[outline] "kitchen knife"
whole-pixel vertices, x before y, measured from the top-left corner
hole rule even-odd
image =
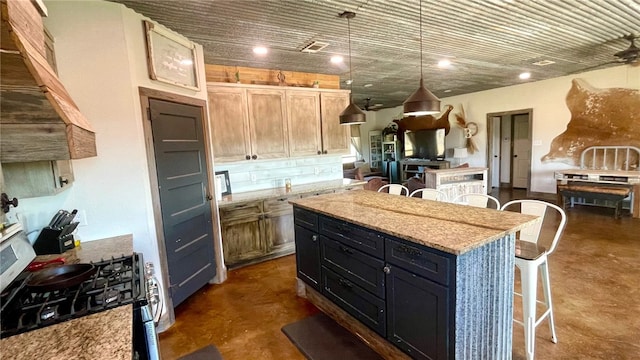
[[[49,228],[54,229],[55,229],[56,225],[64,215],[65,211],[63,210],[58,210],[58,212],[51,218],[51,222],[49,222]]]
[[[55,229],[60,229],[60,224],[61,224],[63,219],[69,214],[69,212],[65,210],[62,210],[62,212],[58,217],[56,221],[53,225],[52,228]]]
[[[58,225],[58,228],[62,228],[70,224],[79,210],[75,209],[70,213],[67,212],[67,215],[62,219]]]
[[[70,234],[76,229],[79,223],[80,222],[75,222],[65,226],[65,228],[63,229],[58,237],[60,239],[61,239]]]

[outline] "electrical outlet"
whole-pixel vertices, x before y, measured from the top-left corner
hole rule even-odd
[[[85,210],[79,210],[74,221],[75,221],[79,222],[78,226],[80,227],[89,225],[88,221],[87,220],[87,215]]]

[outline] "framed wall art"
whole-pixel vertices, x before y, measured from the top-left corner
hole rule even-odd
[[[147,53],[147,60],[150,78],[156,80],[175,85],[195,90],[199,90],[200,86],[198,82],[195,44],[183,38],[148,21],[143,21],[146,35]]]
[[[224,170],[226,171],[219,171],[215,172],[215,183],[217,193],[222,196],[231,194],[231,189],[228,171]]]

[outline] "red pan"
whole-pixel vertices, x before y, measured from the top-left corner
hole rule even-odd
[[[49,267],[33,273],[27,281],[26,285],[35,291],[42,292],[59,290],[77,285],[90,278],[98,269],[92,264],[82,264],[76,264],[64,265],[53,267]]]

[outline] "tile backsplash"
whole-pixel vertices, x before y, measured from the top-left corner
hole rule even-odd
[[[272,160],[253,160],[240,162],[215,164],[215,171],[229,171],[230,185],[232,193],[246,192],[280,187],[284,187],[286,178],[291,179],[292,186],[322,181],[339,179],[343,178],[342,165],[342,155],[324,155],[300,158],[292,158]]]

